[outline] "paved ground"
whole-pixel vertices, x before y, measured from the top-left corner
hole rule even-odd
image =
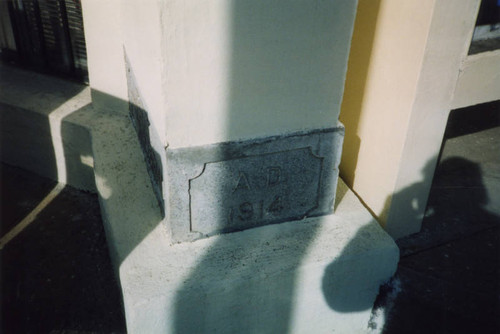
[[[500,333],[500,103],[492,103],[477,107],[457,110],[452,113],[448,125],[439,165],[435,174],[426,214],[421,232],[397,241],[401,254],[401,258],[396,276],[379,297],[378,304],[384,310],[386,321],[383,333]]]
[[[379,310],[376,320],[385,320],[382,333],[500,333],[500,109],[498,103],[454,112],[449,123],[439,167],[435,176],[422,232],[398,241],[402,256],[395,279],[383,289],[376,303]],[[8,232],[27,216],[38,207],[40,212],[26,228],[8,242],[0,252],[1,333],[16,333],[107,333],[125,333],[124,318],[121,309],[119,288],[112,271],[96,196],[66,186],[59,194],[55,182],[13,167],[1,165],[0,237],[5,241]],[[55,198],[43,208],[39,205],[50,193]]]
[[[101,220],[97,196],[66,186],[51,202],[47,204],[25,229],[6,244],[0,252],[0,266],[1,323],[0,332],[5,334],[34,333],[68,334],[73,333],[125,333],[124,319],[121,308],[120,293],[112,271]],[[56,183],[23,170],[1,164],[1,202],[0,237],[4,238],[11,229],[29,215],[54,188]]]

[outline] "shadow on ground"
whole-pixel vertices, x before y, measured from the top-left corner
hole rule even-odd
[[[125,323],[122,311],[121,296],[111,265],[101,218],[97,195],[79,191],[67,185],[59,194],[35,219],[23,232],[13,239],[0,251],[1,263],[1,332],[6,334],[13,333],[65,333],[69,331],[82,332],[117,333],[125,333]],[[1,164],[1,209],[2,235],[27,215],[57,183],[17,168]]]
[[[401,259],[394,280],[383,288],[375,306],[385,310],[386,322],[382,333],[500,333],[500,217],[492,204],[497,203],[499,184],[498,172],[500,168],[500,158],[498,151],[500,136],[500,110],[498,101],[482,105],[453,111],[448,122],[440,160],[435,173],[421,232],[398,240],[401,253]]]

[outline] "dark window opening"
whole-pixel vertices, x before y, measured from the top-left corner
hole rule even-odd
[[[482,0],[476,22],[476,26],[485,25],[493,25],[500,22],[500,0]]]
[[[8,18],[5,14],[1,15],[2,23],[1,28],[4,41],[1,45],[1,57],[4,62],[8,62],[45,73],[58,75],[84,83],[88,83],[87,59],[81,5],[81,0],[7,0]]]
[[[469,55],[500,49],[500,0],[482,0],[477,17],[474,34],[469,51]]]

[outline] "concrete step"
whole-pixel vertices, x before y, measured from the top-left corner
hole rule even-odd
[[[22,168],[82,190],[95,192],[95,188],[91,142],[89,130],[82,118],[90,107],[90,87],[0,64],[0,160],[8,164]]]

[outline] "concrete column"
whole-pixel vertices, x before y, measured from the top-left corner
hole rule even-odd
[[[356,21],[341,119],[346,127],[346,138],[341,169],[341,175],[377,217],[381,223],[393,237],[397,238],[419,231],[425,208],[434,170],[461,64],[467,53],[479,4],[479,0],[452,2],[429,0],[416,3],[393,0],[366,1],[360,1]]]
[[[331,1],[291,2],[282,0],[266,1],[238,1],[224,0],[193,2],[171,0],[164,3],[166,122],[168,186],[166,193],[168,219],[174,241],[190,240],[217,233],[314,215],[328,214],[332,211],[343,133],[343,128],[338,122],[353,22],[356,8],[356,1]],[[197,212],[202,212],[212,226],[197,226]],[[270,183],[273,177],[278,180],[274,191]],[[203,193],[213,194],[210,200]],[[249,169],[241,166],[254,166]]]

